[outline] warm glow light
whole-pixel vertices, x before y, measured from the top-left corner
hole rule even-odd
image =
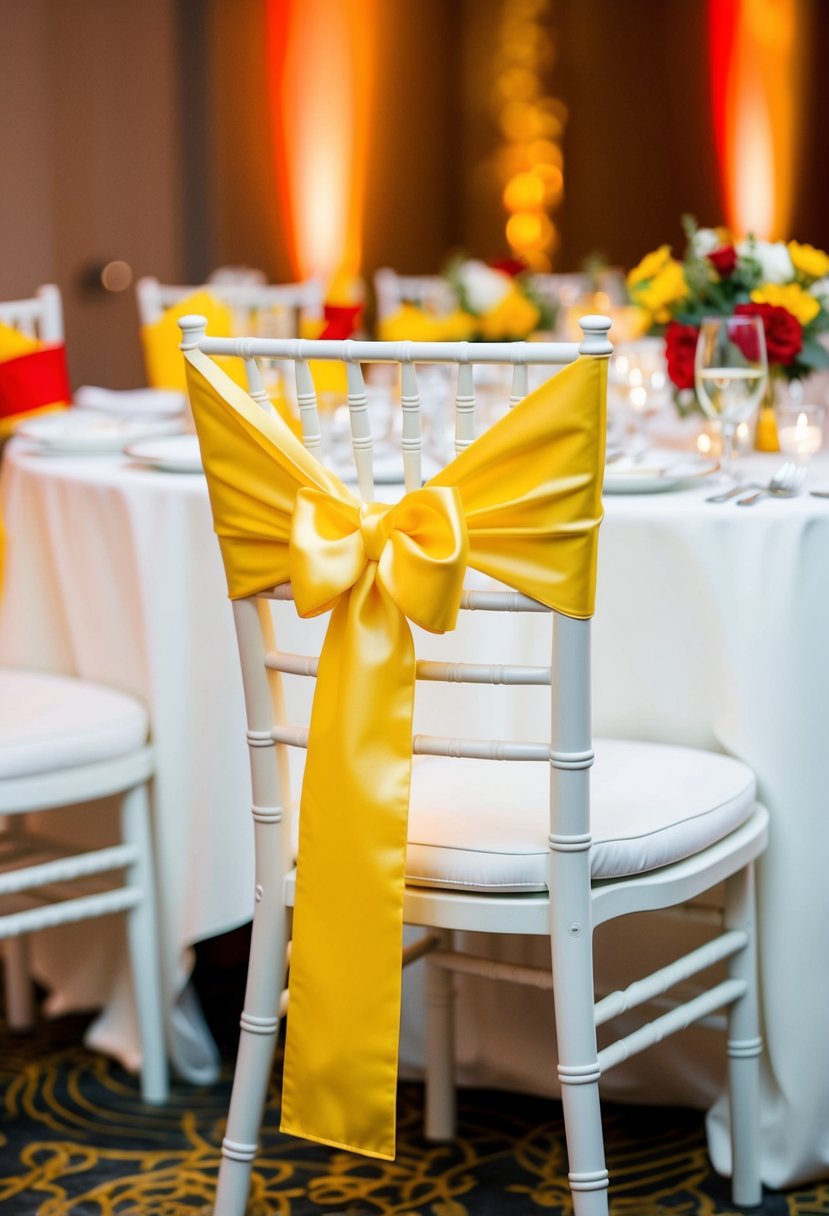
[[[563,189],[561,138],[567,113],[563,103],[545,93],[545,74],[555,60],[554,38],[549,28],[550,0],[502,0],[493,102],[496,117],[505,140],[499,155],[504,207],[509,214],[505,229],[509,246],[530,268],[547,273],[552,267],[551,255],[558,246],[558,232],[548,213],[560,203]]]
[[[368,154],[370,106],[372,94],[377,0],[267,0],[267,39],[272,125],[284,223],[296,276],[356,277],[360,267],[364,195]]]
[[[802,91],[801,52],[805,39],[803,6],[792,0],[709,0],[709,40],[715,136],[728,225],[739,237],[750,233],[769,240],[787,236],[792,204],[792,185],[796,178],[796,158]]]

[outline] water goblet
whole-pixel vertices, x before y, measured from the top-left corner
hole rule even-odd
[[[767,383],[768,369],[764,331],[761,318],[754,316],[703,317],[700,326],[695,355],[695,383],[698,399],[705,414],[719,425],[722,436],[721,468],[724,481],[734,481],[734,437],[738,426],[749,419],[757,408]]]
[[[650,446],[648,422],[668,400],[668,382],[663,341],[659,338],[644,338],[638,340],[620,343],[610,369],[610,385],[619,395],[627,413],[630,438],[628,446],[633,457],[642,453]]]

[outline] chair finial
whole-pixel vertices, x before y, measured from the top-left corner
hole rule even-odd
[[[197,314],[183,316],[177,320],[182,333],[182,339],[180,345],[181,351],[196,349],[206,334],[207,326],[207,318]]]
[[[607,336],[612,323],[609,317],[601,315],[590,315],[580,318],[579,323],[583,336],[579,349],[580,355],[609,356],[613,353],[613,346]]]

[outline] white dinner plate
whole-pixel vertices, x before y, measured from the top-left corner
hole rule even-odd
[[[125,450],[125,454],[136,462],[161,471],[181,473],[194,473],[203,471],[197,434],[187,433],[145,440],[129,445]]]
[[[179,419],[142,419],[115,417],[98,411],[73,407],[68,409],[35,417],[20,424],[15,431],[17,435],[37,444],[42,451],[57,454],[81,454],[121,452],[127,445],[142,438],[169,434],[181,428]]]
[[[686,488],[713,474],[720,467],[715,459],[697,454],[684,454],[673,451],[652,450],[637,458],[621,458],[606,467],[603,489],[604,494],[622,494],[653,493]]]

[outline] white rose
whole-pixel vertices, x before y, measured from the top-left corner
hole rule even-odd
[[[467,298],[470,309],[475,313],[482,314],[497,306],[510,290],[512,283],[510,276],[503,272],[496,270],[477,260],[471,260],[464,263],[459,269],[458,278]]]
[[[701,259],[713,252],[721,247],[722,242],[714,229],[708,228],[701,228],[696,230],[692,243],[692,250],[695,256]]]
[[[738,256],[754,258],[760,265],[763,282],[781,284],[793,279],[795,271],[787,247],[783,242],[770,242],[758,240],[748,240],[737,243]]]
[[[824,308],[829,309],[829,275],[813,283],[809,289],[810,293],[818,299]]]

